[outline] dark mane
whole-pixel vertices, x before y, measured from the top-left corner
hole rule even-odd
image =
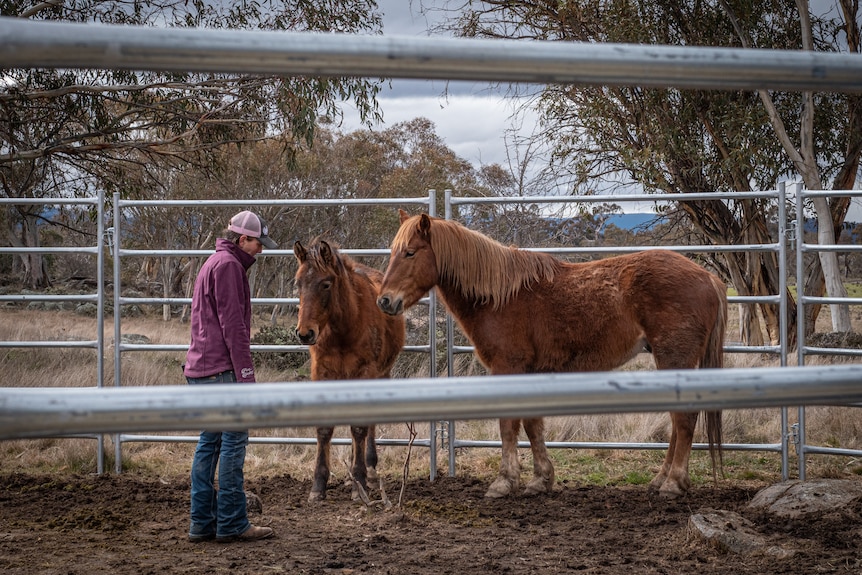
[[[319,236],[312,240],[311,244],[307,247],[308,264],[318,271],[324,271],[333,267],[326,260],[326,256],[321,252],[322,248],[326,253],[331,255],[339,274],[352,270],[355,262],[346,255],[340,252],[340,246],[332,241],[323,239]]]

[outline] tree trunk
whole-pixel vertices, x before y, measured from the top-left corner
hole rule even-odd
[[[22,264],[24,272],[24,281],[30,289],[42,289],[51,286],[48,274],[47,267],[47,263],[43,255],[39,253],[30,253],[21,255]],[[36,213],[25,212],[22,222],[22,235],[21,233],[22,244],[27,247],[40,247],[40,243],[38,227],[38,218]]]
[[[700,235],[717,244],[738,242],[756,244],[773,242],[766,224],[766,215],[757,202],[747,199],[738,201],[746,226],[742,226],[722,201],[680,202],[680,207],[685,210],[698,228]],[[772,253],[746,252],[729,252],[724,257],[730,279],[739,294],[757,296],[774,295],[779,293],[778,255]],[[781,334],[778,307],[774,304],[743,304],[749,310],[740,310],[740,337],[744,345],[764,345],[763,331],[764,327],[771,344],[776,345],[783,336],[789,342],[795,342],[796,318],[795,313],[789,315],[786,334]],[[755,308],[759,310],[766,326],[762,326]],[[794,299],[788,294],[791,303],[789,307],[795,307]]]
[[[172,273],[172,259],[170,256],[166,256],[163,260],[163,297],[167,298],[171,297]],[[163,321],[167,322],[171,320],[171,305],[166,303],[162,305]]]
[[[806,186],[811,190],[822,190],[822,181],[814,141],[814,124],[815,108],[813,94],[805,91],[802,100],[803,105],[800,124],[800,144],[798,155],[791,154]],[[819,251],[818,255],[827,295],[833,298],[847,298],[847,292],[842,280],[836,252]],[[818,244],[825,245],[835,243],[837,239],[832,213],[826,198],[818,197],[813,200],[818,223]],[[808,0],[795,0],[800,16],[800,25],[803,50],[814,51],[813,34]],[[833,332],[846,332],[851,330],[849,304],[830,304]]]
[[[847,292],[842,280],[840,268],[836,252],[828,252],[820,251],[818,254],[827,293],[829,297],[847,297]],[[832,218],[826,198],[818,197],[814,201],[818,224],[818,244],[825,245],[835,242],[835,235]],[[833,332],[846,332],[851,331],[849,304],[830,304],[832,327]]]

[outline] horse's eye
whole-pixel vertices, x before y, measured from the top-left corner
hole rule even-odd
[[[327,290],[331,289],[332,285],[332,282],[330,281],[326,281],[322,283],[322,289]]]
[[[408,258],[412,258],[415,254],[415,250],[406,250],[405,253],[405,257]]]

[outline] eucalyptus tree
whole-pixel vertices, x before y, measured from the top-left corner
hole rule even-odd
[[[428,189],[452,189],[487,195],[486,177],[446,146],[429,120],[419,118],[380,130],[363,129],[344,134],[331,124],[323,121],[315,130],[313,143],[299,142],[292,148],[291,160],[286,162],[283,142],[275,140],[247,142],[238,147],[225,147],[212,154],[214,169],[190,165],[185,169],[160,173],[154,168],[125,168],[123,183],[127,195],[152,199],[245,199],[270,225],[270,234],[290,256],[275,255],[268,249],[251,271],[255,297],[282,297],[290,294],[296,263],[290,249],[295,240],[307,242],[319,234],[348,248],[387,248],[400,223],[395,207],[387,205],[366,205],[348,200],[375,198],[426,197]],[[212,249],[213,239],[237,208],[204,204],[187,207],[163,206],[158,201],[124,211],[124,246],[129,248]],[[126,281],[151,289],[160,288],[164,297],[189,296],[200,258],[162,257],[143,259],[141,268],[123,266]],[[284,203],[260,204],[260,200],[330,200],[302,206]],[[381,256],[364,263],[382,268],[385,262]],[[483,171],[502,171],[498,166],[486,166]]]
[[[380,118],[376,97],[381,86],[381,80],[356,78],[274,77],[258,75],[139,72],[115,70],[40,69],[0,69],[0,184],[6,197],[48,197],[91,192],[94,186],[126,195],[135,190],[124,185],[127,172],[153,171],[152,180],[163,181],[165,173],[193,168],[217,171],[218,149],[256,141],[275,140],[281,141],[287,162],[299,142],[312,142],[318,117],[323,114],[337,118],[341,101],[351,101],[367,123]],[[225,0],[216,2],[199,0],[1,0],[0,15],[30,19],[145,26],[342,32],[374,34],[381,32],[381,17],[374,0],[256,0]],[[21,205],[11,209],[7,234],[14,245],[39,245],[37,222],[42,207]],[[43,286],[49,281],[36,255],[23,255],[22,260],[30,286]],[[146,188],[137,191],[146,197]]]
[[[579,176],[579,184],[592,189],[603,175],[621,176],[651,192],[676,193],[773,189],[779,180],[798,175],[809,189],[851,190],[856,182],[862,150],[862,98],[859,94],[791,93],[768,91],[709,91],[626,87],[545,85],[539,105],[543,117],[540,137],[553,144],[555,165]],[[444,3],[451,17],[444,26],[463,36],[534,40],[760,48],[860,52],[860,13],[858,0],[839,0],[812,14],[806,1],[798,0],[795,5],[779,0],[490,0],[475,2],[453,0]],[[694,202],[681,199],[677,208],[689,216],[703,238],[716,243],[770,243],[770,204],[760,200]],[[714,262],[742,295],[778,294],[778,267],[775,253],[729,254]],[[816,205],[822,242],[836,240],[849,205],[847,198],[831,198]],[[741,306],[742,339],[753,344],[761,343],[762,332],[756,312],[748,306]],[[824,287],[821,263],[813,258],[803,288],[807,294],[823,294]],[[759,306],[771,341],[779,340],[777,305]],[[830,295],[842,295],[843,288],[831,253],[821,255],[830,279]],[[835,330],[849,329],[849,318],[837,309],[833,316]],[[807,327],[812,330],[818,307],[806,308]],[[795,341],[795,317],[791,317],[788,338]]]

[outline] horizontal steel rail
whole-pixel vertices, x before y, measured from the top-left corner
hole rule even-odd
[[[64,341],[60,340],[56,341],[40,340],[27,341],[21,340],[13,341],[0,341],[0,348],[43,348],[47,349],[60,348],[91,348],[98,349],[100,346],[100,342],[96,340],[74,340]]]
[[[0,68],[29,67],[113,69],[256,74],[444,79],[473,81],[652,86],[703,89],[766,89],[803,91],[862,92],[862,62],[857,54],[783,50],[570,42],[528,42],[513,40],[361,35],[130,26],[38,21],[6,17],[0,19]]]
[[[668,448],[668,443],[656,443],[581,441],[546,441],[545,445],[550,449],[634,450],[664,450]],[[166,435],[120,434],[118,438],[121,443],[134,442],[195,443],[200,439],[197,435]],[[316,438],[305,437],[263,436],[249,436],[249,444],[280,445],[316,445]],[[723,443],[722,450],[730,451],[757,451],[780,452],[782,447],[781,443],[759,444],[747,444]],[[417,439],[376,438],[375,443],[379,446],[396,446],[431,447],[430,439]],[[491,448],[498,449],[502,447],[502,442],[498,440],[461,440],[457,439],[452,442],[455,448]],[[352,438],[331,438],[331,445],[348,446],[352,444]],[[692,443],[692,450],[708,450],[710,446],[704,443]],[[518,441],[517,446],[522,449],[531,448],[529,441]]]
[[[11,302],[99,302],[99,294],[6,294],[0,296],[0,301]]]
[[[88,205],[101,206],[101,199],[97,196],[79,198],[73,197],[62,198],[54,197],[35,198],[21,197],[4,197],[0,198],[0,205],[32,205],[43,206],[66,205]]]
[[[777,190],[759,190],[757,191],[747,191],[683,193],[626,194],[602,195],[598,194],[578,195],[532,196],[510,197],[459,197],[454,195],[450,197],[450,205],[489,204],[523,204],[584,203],[649,202],[660,202],[664,201],[675,203],[683,201],[758,199],[779,199],[779,194]]]
[[[546,441],[545,445],[550,449],[558,449],[562,448],[573,449],[616,450],[666,450],[670,444],[661,442],[651,443],[625,442],[602,442],[582,441],[578,442],[556,441]],[[756,451],[781,452],[782,447],[781,443],[759,444],[745,444],[723,443],[721,449],[729,451]],[[468,440],[455,440],[453,443],[455,448],[502,448],[502,441]],[[692,443],[692,450],[710,450],[709,444],[699,443]],[[531,447],[529,441],[519,441],[517,445],[522,449]]]
[[[189,344],[142,344],[120,343],[120,351],[159,352],[184,352],[188,350]],[[284,353],[288,352],[295,353],[308,351],[309,346],[305,345],[296,345],[288,344],[284,345],[252,344],[250,347],[252,352],[275,352]],[[430,346],[426,345],[406,345],[402,347],[402,352],[422,352],[426,353],[430,351]],[[10,342],[0,342],[0,347],[19,347],[13,342],[7,346],[1,344]],[[44,342],[50,344],[54,344],[59,347],[59,344],[64,342]],[[78,345],[74,346],[70,345],[67,347],[86,347]],[[80,342],[67,342],[70,343],[82,343]],[[50,347],[46,345],[43,347]]]
[[[98,254],[98,247],[56,246],[22,247],[17,247],[0,246],[0,253],[19,254],[34,253],[57,254]]]
[[[118,438],[120,442],[154,442],[177,443],[197,443],[200,437],[196,435],[152,435],[130,434],[120,434]],[[249,436],[249,444],[280,445],[304,445],[309,446],[317,444],[317,439],[312,437],[275,437]],[[424,439],[416,438],[411,440],[406,439],[375,438],[375,443],[379,446],[405,446],[430,447],[431,443],[430,439]],[[331,445],[348,446],[352,444],[352,438],[341,437],[330,439]]]
[[[801,405],[844,405],[862,402],[862,365],[836,366],[575,373],[532,375],[284,383],[220,384],[202,390],[192,385],[106,388],[0,388],[0,439],[39,437],[81,433],[107,433],[213,429],[237,429],[339,425],[361,425],[450,419],[454,420],[630,412],[714,410]]]

